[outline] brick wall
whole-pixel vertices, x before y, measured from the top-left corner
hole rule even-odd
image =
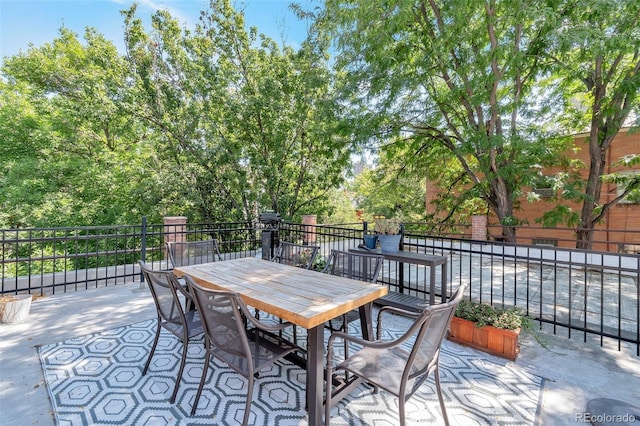
[[[640,231],[640,204],[618,204],[610,209],[602,223],[596,227],[602,230],[596,234],[595,240],[599,242],[593,248],[597,250],[604,250],[617,251],[617,242],[631,245],[640,243],[640,232],[624,233],[625,230]],[[608,168],[607,173],[630,170],[626,167],[611,165],[627,155],[640,153],[640,132],[630,134],[626,128],[618,134],[611,145],[607,158]],[[520,209],[514,212],[518,219],[534,227],[541,226],[536,220],[542,218],[543,214],[554,207],[555,202],[548,198],[543,198],[539,201],[531,202],[524,198],[519,201]],[[560,240],[559,247],[574,247],[575,234],[571,231],[547,230],[533,229],[529,230],[518,228],[518,236],[529,238],[556,238]],[[588,175],[589,159],[589,149],[585,134],[575,136],[575,146],[578,150],[567,153],[570,157],[583,161],[584,167],[578,171],[582,177],[586,179]],[[438,192],[446,189],[439,188],[434,182],[429,182],[427,186],[426,209],[427,214],[435,213],[435,208],[431,203],[435,198]],[[601,202],[607,202],[617,196],[617,189],[615,184],[604,184],[602,189]],[[580,204],[562,200],[564,204],[579,212],[581,208]],[[498,222],[494,215],[490,214],[488,220],[491,225]],[[551,175],[559,169],[549,169],[546,173]],[[494,229],[490,228],[489,233],[495,233]],[[615,242],[607,245],[607,240]],[[640,171],[640,166],[634,168]],[[445,216],[444,212],[438,216]]]

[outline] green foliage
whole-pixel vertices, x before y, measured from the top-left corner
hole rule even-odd
[[[483,327],[487,325],[502,329],[513,330],[520,328],[525,329],[531,329],[533,325],[533,321],[520,311],[516,309],[504,309],[496,308],[488,304],[469,301],[470,300],[462,300],[456,309],[455,316],[464,319],[474,322],[479,327]]]
[[[333,77],[328,70],[326,41],[310,32],[308,40],[298,50],[280,46],[254,29],[245,30],[242,13],[235,11],[227,0],[213,0],[202,16],[202,21],[193,31],[185,30],[166,10],[155,13],[148,31],[136,15],[136,5],[123,12],[128,56],[119,55],[113,44],[89,27],[82,39],[64,27],[56,40],[5,60],[0,81],[0,149],[4,157],[0,169],[0,227],[8,227],[135,223],[144,215],[156,223],[165,215],[187,215],[191,221],[250,220],[261,210],[276,210],[289,219],[308,213],[322,214],[330,210],[329,193],[341,184],[354,145],[342,133],[339,107],[333,100]]]
[[[136,73],[136,82],[133,94],[142,118],[161,136],[157,148],[162,162],[178,165],[173,174],[181,183],[186,198],[195,202],[203,219],[251,219],[257,210],[276,210],[286,218],[293,218],[324,204],[331,189],[341,184],[343,171],[349,159],[348,141],[340,136],[337,104],[332,102],[331,79],[326,60],[326,45],[312,34],[298,51],[278,45],[255,29],[245,30],[243,14],[235,11],[227,0],[213,0],[193,32],[181,31],[177,22],[165,11],[154,14],[152,31],[147,34],[135,13],[135,6],[125,13],[125,29],[130,61]]]
[[[410,164],[423,173],[431,168],[433,174],[443,171],[443,165],[452,164],[464,178],[456,188],[460,193],[450,204],[453,210],[472,198],[482,201],[502,222],[514,217],[514,206],[522,187],[529,185],[537,175],[536,165],[552,165],[559,159],[554,133],[544,124],[551,109],[539,101],[540,92],[535,83],[548,71],[538,55],[547,47],[549,34],[562,23],[557,11],[557,1],[482,2],[454,1],[382,3],[371,0],[350,1],[348,8],[341,0],[327,0],[324,25],[337,36],[338,70],[348,76],[341,88],[344,100],[351,107],[360,137],[382,144],[391,140],[404,153],[399,168]],[[450,188],[451,176],[444,180],[437,176],[441,188]],[[513,229],[507,226],[504,232],[510,237]]]
[[[639,114],[640,56],[637,27],[638,2],[599,0],[438,1],[396,2],[326,0],[326,9],[317,15],[292,7],[309,25],[308,39],[297,49],[279,45],[254,28],[246,29],[243,15],[226,0],[211,0],[198,26],[188,31],[165,10],[155,14],[148,29],[136,15],[136,5],[123,12],[127,56],[89,27],[82,38],[63,27],[55,40],[4,60],[0,87],[0,227],[135,223],[144,215],[154,222],[166,215],[188,215],[191,221],[250,220],[261,210],[276,210],[290,220],[311,212],[331,221],[352,222],[351,194],[368,221],[375,213],[408,221],[425,221],[426,180],[439,183],[436,217],[460,222],[470,215],[492,209],[511,237],[524,187],[536,185],[543,169],[556,165],[561,171],[550,179],[560,198],[584,203],[580,213],[559,205],[541,218],[544,224],[589,227],[597,222],[614,202],[637,199],[638,180],[622,173],[608,174],[606,153],[613,137],[629,118]],[[560,155],[571,139],[565,135],[589,128],[590,164],[573,164]],[[377,154],[377,164],[355,178],[346,192],[335,193],[343,184],[352,155],[366,148]],[[626,192],[611,203],[600,204],[601,182],[624,186]],[[640,155],[621,158],[619,165],[636,168]],[[582,167],[590,168],[590,183],[575,172]],[[336,51],[335,63],[328,55]]]
[[[618,180],[612,176],[606,176],[610,165],[608,154],[612,141],[629,120],[640,112],[640,35],[638,31],[638,17],[640,13],[640,2],[617,0],[579,0],[566,4],[564,24],[553,33],[554,49],[544,53],[552,65],[554,86],[564,98],[563,110],[558,112],[558,117],[569,117],[562,121],[569,132],[583,132],[587,128],[589,148],[588,174],[586,179],[578,177],[567,183],[572,188],[565,193],[582,204],[579,219],[578,248],[588,248],[591,244],[594,233],[588,230],[595,227],[609,208],[623,198],[619,197],[609,200],[601,200],[603,182]],[[581,194],[573,194],[575,189],[581,189]]]
[[[640,172],[617,172],[619,173],[605,174],[602,177],[602,181],[615,184],[617,188],[621,188],[621,192],[618,196],[621,201],[631,203],[640,204]],[[635,159],[628,158],[634,156],[630,156],[622,160],[622,163],[627,164],[638,163]]]
[[[576,226],[579,222],[579,215],[569,206],[560,203],[555,205],[552,209],[546,211],[543,215],[537,222],[542,224],[547,227],[560,227],[566,224],[569,226]]]
[[[331,191],[330,191],[325,209],[319,212],[319,222],[327,224],[338,224],[353,223],[359,221],[352,201],[352,195],[347,189],[336,189]],[[309,212],[312,213],[318,213],[318,212]]]
[[[364,210],[366,220],[371,221],[374,215],[381,215],[387,217],[394,217],[404,220],[424,220],[424,205],[425,195],[424,180],[417,177],[415,173],[402,168],[402,160],[407,157],[399,156],[390,159],[382,155],[376,168],[367,167],[349,183],[349,187],[354,194],[357,208]]]
[[[328,260],[328,257],[318,254],[315,258],[313,263],[312,264],[310,269],[317,271],[322,271],[326,268]]]
[[[137,154],[142,151],[135,147],[140,137],[138,122],[127,113],[122,97],[127,77],[127,67],[123,58],[117,54],[115,46],[91,29],[87,29],[83,44],[73,32],[63,28],[53,42],[6,59],[2,70],[6,80],[0,87],[0,124],[4,162],[0,166],[0,203],[3,212],[0,216],[0,227],[42,227],[109,224],[138,222],[146,210],[132,195],[132,190],[145,180],[138,178]]]

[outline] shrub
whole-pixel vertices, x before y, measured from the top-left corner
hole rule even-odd
[[[479,327],[489,325],[499,329],[514,330],[518,328],[526,329],[530,329],[532,325],[531,319],[527,317],[524,313],[514,308],[508,309],[504,309],[496,308],[488,304],[480,303],[466,300],[462,300],[455,311],[455,316],[464,319],[474,322]]]

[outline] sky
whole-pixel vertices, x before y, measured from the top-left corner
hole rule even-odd
[[[128,9],[133,2],[132,0],[0,0],[0,57],[13,56],[21,51],[26,52],[30,44],[37,47],[51,41],[59,35],[58,30],[63,26],[76,32],[82,41],[86,26],[94,27],[109,40],[113,41],[117,48],[124,54],[123,31],[123,19],[119,10]],[[288,5],[295,1],[307,9],[315,0],[243,0],[232,2],[238,11],[244,9],[247,26],[256,26],[259,31],[279,42],[296,47],[304,40],[307,24],[298,20],[289,10]],[[198,21],[200,11],[209,4],[209,0],[138,0],[138,15],[148,23],[148,17],[158,9],[168,9],[171,15],[192,29]]]

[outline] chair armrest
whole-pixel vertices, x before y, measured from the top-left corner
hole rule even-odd
[[[394,340],[390,341],[376,340],[372,341],[363,339],[359,337],[342,332],[338,331],[331,334],[328,340],[327,347],[329,352],[332,351],[333,345],[334,340],[339,339],[343,339],[349,342],[355,343],[360,345],[364,347],[383,349],[392,347],[400,345],[402,342],[402,340]]]
[[[186,280],[184,284],[180,282],[178,278],[174,276],[174,282],[173,286],[174,286],[178,295],[182,295],[184,298],[184,310],[187,311],[196,310],[196,304],[194,299],[187,286]]]
[[[188,287],[187,286],[180,283],[178,278],[174,276],[175,280],[175,286],[176,290],[189,300],[193,302],[193,298],[192,294],[188,291]]]
[[[389,306],[381,311],[390,311],[394,313],[399,313],[415,319],[405,332],[394,340],[382,340],[380,333],[382,329],[380,319],[380,311],[378,314],[378,330],[377,339],[373,341],[363,339],[359,337],[341,332],[333,332],[329,338],[327,346],[330,353],[332,351],[333,341],[338,338],[342,338],[346,341],[355,343],[365,347],[381,349],[386,349],[396,347],[402,344],[415,334],[427,318],[428,317],[421,314],[423,313],[418,314]]]
[[[378,314],[378,318],[380,318],[382,313],[388,311],[392,313],[409,317],[414,319],[419,317],[422,313],[420,312],[409,311],[407,310],[392,306],[384,306],[379,309]]]
[[[386,312],[386,313],[395,314],[413,319],[419,318],[423,314],[418,312],[409,311],[399,308],[391,306],[384,306],[379,309],[377,316],[377,331],[376,333],[377,339],[380,339],[382,328],[382,314]]]

